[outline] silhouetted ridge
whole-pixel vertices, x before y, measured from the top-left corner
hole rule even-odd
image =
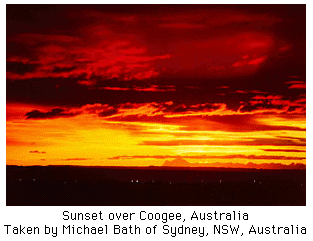
[[[176,158],[172,161],[165,161],[163,165],[164,166],[180,167],[186,167],[191,166],[191,163],[190,163],[181,157],[178,157]]]
[[[225,168],[242,168],[263,169],[306,169],[306,165],[305,164],[297,163],[292,163],[288,165],[280,163],[261,163],[259,164],[250,162],[245,164],[243,163],[234,163],[230,162],[224,163],[220,162],[208,163],[191,163],[187,161],[181,157],[178,157],[171,161],[165,161],[162,166],[173,167],[198,167]]]

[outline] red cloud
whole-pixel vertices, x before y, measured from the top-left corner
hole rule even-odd
[[[103,31],[101,28],[94,32],[89,30],[85,32],[86,36],[74,37],[63,35],[31,34],[21,34],[9,41],[25,45],[28,48],[32,48],[35,55],[32,59],[24,60],[23,64],[36,64],[37,68],[35,70],[22,74],[7,71],[7,78],[12,80],[19,79],[44,78],[51,77],[57,78],[60,77],[64,78],[86,76],[87,80],[93,75],[108,79],[117,78],[121,80],[141,79],[147,79],[158,76],[159,72],[154,66],[153,62],[170,58],[170,54],[156,55],[152,55],[147,52],[146,46],[140,45],[130,36],[126,35],[122,36],[109,30]],[[17,56],[10,56],[7,60],[13,62],[20,61],[21,57]]]
[[[240,26],[239,23],[247,23],[247,22],[251,24],[261,22],[263,26],[269,26],[276,22],[280,20],[280,19],[263,14],[253,14],[237,11],[226,10],[219,7],[214,7],[214,9],[203,11],[203,9],[190,9],[188,6],[188,11],[183,11],[175,12],[171,11],[170,14],[165,14],[157,19],[162,22],[161,27],[164,27],[163,24],[181,24],[184,26],[189,24],[194,25],[199,24],[207,26],[207,27],[216,28],[223,26],[223,25],[231,29],[231,27]],[[237,25],[230,25],[232,24],[239,24]]]
[[[304,150],[289,149],[262,149],[263,151],[272,152],[307,152]]]
[[[289,85],[288,89],[306,89],[306,84],[294,84],[290,86]]]
[[[167,63],[167,69],[183,74],[185,76],[190,76],[194,77],[200,75],[204,76],[207,78],[223,77],[247,75],[253,74],[260,69],[261,65],[266,62],[269,56],[269,50],[274,47],[274,38],[269,34],[261,32],[242,32],[232,35],[216,36],[199,40],[195,40],[181,41],[174,46],[171,47],[171,51],[178,54],[172,54],[172,58]]]
[[[166,86],[150,85],[152,86],[144,87],[140,86],[126,87],[99,87],[98,89],[112,90],[121,91],[130,91],[147,92],[164,92],[175,91],[175,89],[173,85]]]
[[[234,11],[220,7],[212,9],[209,7],[201,9],[194,7],[189,11],[166,11],[157,15],[141,13],[129,14],[116,14],[92,10],[74,11],[69,16],[63,15],[70,20],[79,18],[83,24],[69,34],[20,33],[8,39],[9,43],[19,44],[22,49],[29,49],[32,53],[26,61],[25,56],[9,53],[7,61],[14,61],[21,58],[29,64],[38,64],[36,70],[23,74],[7,71],[7,79],[19,79],[44,78],[51,77],[56,78],[85,77],[80,81],[89,81],[94,75],[106,79],[131,80],[135,79],[142,80],[174,75],[182,77],[195,77],[199,76],[209,78],[220,76],[225,77],[240,75],[248,75],[256,72],[262,63],[266,62],[271,50],[279,48],[276,44],[273,34],[258,27],[260,25],[269,26],[280,21],[279,17],[272,17],[266,14],[249,13],[242,11]],[[64,71],[55,71],[63,68]]]
[[[262,56],[255,59],[253,59],[247,62],[249,63],[246,64],[250,65],[252,65],[256,66],[264,62],[267,58],[266,56]]]
[[[287,88],[290,89],[306,89],[306,83],[303,81],[299,80],[296,80],[292,81],[288,81],[285,83],[291,85]],[[288,76],[291,77],[295,78],[299,78],[301,77],[295,76]]]
[[[158,146],[191,146],[195,145],[199,146],[255,146],[265,146],[269,145],[274,146],[306,146],[305,142],[300,142],[293,140],[289,139],[277,138],[256,138],[252,140],[191,140],[193,139],[187,140],[182,140],[160,141],[144,141],[139,145]]]
[[[194,29],[203,28],[207,26],[203,24],[182,23],[165,23],[163,24],[159,24],[159,27],[165,28],[182,29]]]
[[[29,153],[43,154],[47,154],[46,153],[45,151],[40,151],[37,150],[33,151],[29,151]]]
[[[68,159],[63,159],[61,160],[68,161],[80,161],[91,160],[91,158],[66,158]]]
[[[283,99],[283,96],[279,95],[256,95],[247,103],[241,106],[240,108],[240,112],[253,112],[258,113],[256,112],[263,113],[269,112],[282,113],[287,113],[292,114],[290,113],[299,114],[305,114],[306,112],[306,99],[300,96],[296,99],[295,100]]]
[[[175,158],[174,161],[176,163],[182,163],[186,164],[188,163],[185,159],[196,159],[200,160],[221,159],[235,159],[239,158],[241,159],[266,160],[301,160],[306,159],[301,157],[283,156],[279,156],[257,155],[246,155],[238,154],[236,155],[188,155],[184,156],[162,155],[153,155],[141,156],[137,155],[131,156],[116,156],[108,158],[110,160],[131,159],[164,159]]]

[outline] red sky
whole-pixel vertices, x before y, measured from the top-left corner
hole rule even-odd
[[[202,163],[206,165],[214,162],[231,163],[306,163],[306,58],[305,5],[7,5],[6,71],[7,121],[7,164],[22,165],[50,165],[54,164],[136,166],[160,165],[179,156],[191,163]]]

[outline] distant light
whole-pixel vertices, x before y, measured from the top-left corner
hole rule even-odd
[[[138,183],[138,180],[135,181]]]
[[[131,180],[132,183],[135,181]]]
[[[220,180],[220,185],[222,182],[222,180]]]
[[[22,180],[20,177],[19,181],[21,182]]]
[[[33,179],[33,182],[37,181],[35,180],[37,179]]]

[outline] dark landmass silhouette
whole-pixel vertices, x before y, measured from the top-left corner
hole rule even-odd
[[[187,161],[181,157],[178,157],[171,161],[165,161],[163,165],[163,166],[168,167],[195,167],[222,168],[243,168],[264,169],[306,169],[306,165],[305,164],[297,163],[292,163],[288,165],[280,163],[260,163],[260,164],[249,162],[245,164],[243,163],[237,163],[231,162],[223,163],[219,162],[207,163],[191,163]]]
[[[172,166],[144,167],[107,167],[61,166],[6,166],[6,205],[29,206],[66,206],[89,206],[93,205],[100,206],[136,206],[155,205],[159,206],[170,205],[188,205],[223,206],[242,205],[247,206],[251,205],[268,206],[301,206],[306,205],[306,170],[300,169],[271,169],[199,167],[176,167]],[[173,164],[189,164],[182,160],[176,160]]]

